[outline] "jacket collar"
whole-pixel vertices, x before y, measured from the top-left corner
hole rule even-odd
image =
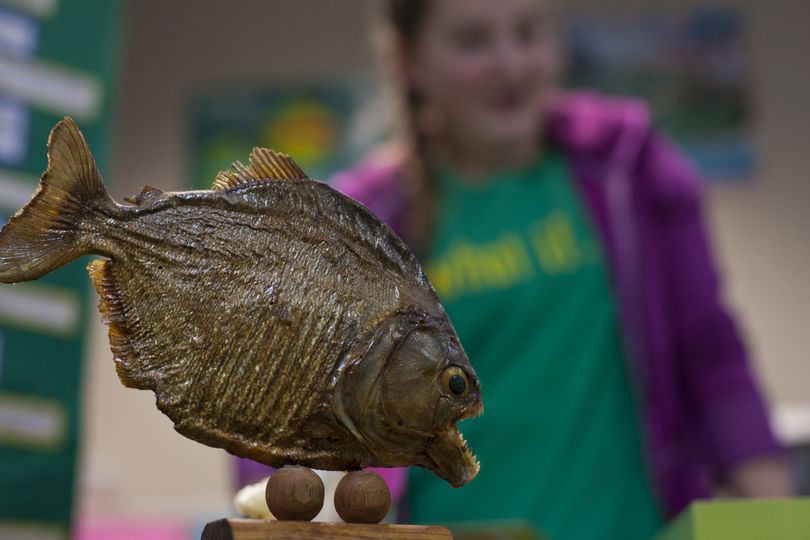
[[[589,91],[560,92],[550,98],[546,110],[545,135],[550,142],[574,156],[585,155],[608,158],[622,152],[621,147],[632,146],[639,147],[651,131],[652,125],[649,109],[641,100],[610,97]]]

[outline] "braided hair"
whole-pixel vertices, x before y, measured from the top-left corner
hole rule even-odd
[[[423,103],[423,99],[415,89],[409,86],[403,73],[397,73],[397,81],[396,96],[400,104],[400,128],[405,144],[409,151],[407,160],[403,169],[405,194],[405,235],[409,244],[419,256],[425,256],[429,251],[436,218],[436,197],[435,188],[427,166],[427,151],[424,133],[420,128],[420,115]],[[382,41],[379,45],[391,52],[395,49],[404,54],[414,48],[433,4],[432,0],[383,0],[382,5]]]

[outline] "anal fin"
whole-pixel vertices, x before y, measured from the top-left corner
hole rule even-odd
[[[117,286],[112,272],[113,262],[108,259],[98,259],[89,263],[87,269],[93,284],[100,298],[99,309],[104,324],[108,325],[110,346],[116,362],[116,369],[120,380],[125,386],[134,388],[147,389],[152,388],[143,377],[139,375],[137,367],[138,358],[130,339],[131,331],[124,304],[123,294]]]

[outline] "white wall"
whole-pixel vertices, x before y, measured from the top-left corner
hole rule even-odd
[[[810,364],[808,356],[810,325],[807,309],[810,304],[810,126],[810,34],[806,31],[810,20],[810,2],[802,0],[778,0],[770,2],[750,1],[748,10],[751,35],[752,79],[754,103],[759,122],[756,135],[762,158],[760,176],[753,182],[736,187],[718,187],[712,191],[712,222],[715,227],[718,248],[726,268],[731,298],[744,320],[759,369],[770,392],[778,403],[786,404],[810,401]]]
[[[137,192],[143,183],[165,188],[178,188],[186,173],[190,111],[188,100],[200,84],[240,84],[249,81],[307,81],[325,77],[338,79],[367,73],[373,64],[366,35],[365,0],[282,0],[196,1],[132,0],[127,20],[112,168],[106,175],[116,199]],[[745,184],[712,187],[709,214],[731,302],[742,317],[765,389],[778,405],[810,403],[810,365],[805,354],[810,325],[803,308],[809,305],[810,231],[810,107],[806,104],[810,94],[810,4],[807,0],[731,1],[746,13],[751,42],[754,105],[759,119],[756,136],[763,160],[758,178]],[[91,515],[205,516],[229,511],[228,459],[223,452],[188,441],[173,431],[169,420],[156,410],[152,393],[125,389],[117,380],[103,329],[96,323],[89,355],[82,483],[82,510]],[[570,0],[558,2],[563,16],[577,7],[596,1]],[[640,0],[613,0],[611,6],[650,5]]]

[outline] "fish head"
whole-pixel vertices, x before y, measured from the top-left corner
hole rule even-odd
[[[479,464],[457,426],[460,420],[480,415],[483,411],[479,381],[451,325],[445,320],[427,320],[404,337],[390,356],[385,373],[381,381],[380,408],[386,426],[402,436],[419,442],[423,447],[423,465],[453,485],[458,486],[465,484],[478,474]]]
[[[360,438],[381,466],[420,465],[430,470],[456,487],[466,484],[478,474],[479,464],[456,425],[461,420],[480,415],[483,411],[480,383],[446,315],[434,316],[416,310],[398,314],[383,325],[348,378],[341,397],[344,404],[352,403],[343,410],[348,415],[356,437]]]

